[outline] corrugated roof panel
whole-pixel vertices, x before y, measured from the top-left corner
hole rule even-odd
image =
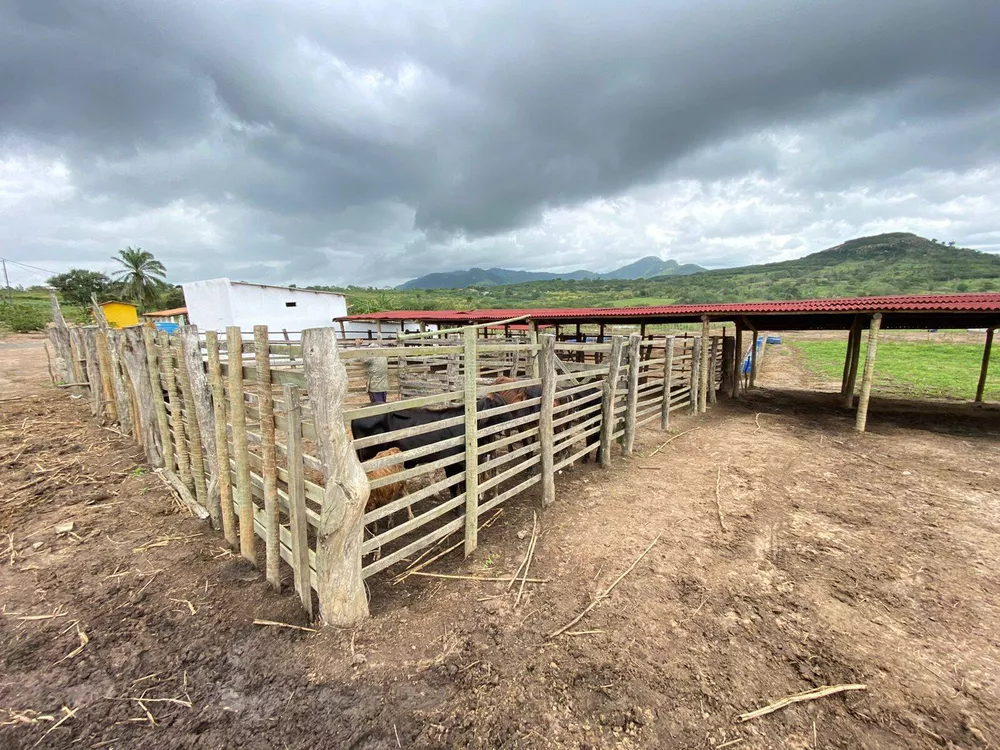
[[[956,313],[981,312],[1000,312],[1000,293],[966,293],[961,294],[901,295],[779,301],[602,308],[555,308],[413,311],[395,311],[349,316],[350,320],[417,320],[458,323],[478,321],[488,322],[522,316],[542,319],[631,318],[705,315],[793,314],[826,313],[915,312],[935,311]]]

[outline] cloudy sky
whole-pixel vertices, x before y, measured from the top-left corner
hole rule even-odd
[[[231,0],[0,0],[0,255],[54,271],[76,266],[110,270],[109,256],[125,245],[141,245],[165,262],[174,281],[223,276],[264,282],[392,284],[423,273],[480,265],[539,270],[607,270],[649,254],[716,267],[796,257],[859,235],[906,230],[986,250],[1000,251],[1000,9],[997,0],[637,0],[350,2]],[[12,266],[12,283],[37,283],[43,274]]]

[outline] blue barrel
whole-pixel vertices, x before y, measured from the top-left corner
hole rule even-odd
[[[179,326],[179,324],[172,322],[156,322],[154,325],[158,331],[165,331],[169,335],[175,333]]]

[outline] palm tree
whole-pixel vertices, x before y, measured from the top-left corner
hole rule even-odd
[[[144,310],[149,306],[155,305],[159,294],[165,285],[166,270],[162,263],[154,258],[152,254],[139,248],[128,246],[112,258],[124,267],[112,275],[122,284],[124,292]]]

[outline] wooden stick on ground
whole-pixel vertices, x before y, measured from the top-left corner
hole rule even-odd
[[[528,560],[536,533],[537,517],[533,511],[533,524],[531,537],[524,557],[522,560],[511,581],[507,588],[508,592],[512,588],[514,580],[515,582],[521,574]]]
[[[318,633],[317,629],[275,621],[260,619],[254,619],[252,624],[263,626],[271,626],[298,630],[307,632]]]
[[[739,722],[746,722],[774,712],[795,703],[814,700],[842,692],[866,690],[867,686],[863,684],[840,684],[832,686],[823,686],[807,691],[788,696],[766,706],[738,716]]]
[[[614,588],[630,573],[652,548],[656,543],[660,537],[659,533],[653,540],[627,569],[603,592],[596,597],[583,611],[567,624],[547,636],[549,638],[553,638],[568,630],[577,623],[595,606],[603,599],[610,595]]]
[[[727,530],[724,519],[721,503],[720,492],[722,468],[722,464],[718,468],[715,492],[715,497],[717,506],[718,518],[721,530],[725,533]]]
[[[469,575],[433,573],[421,571],[412,571],[410,575],[422,576],[435,578],[459,580],[467,580],[485,582],[506,582],[511,583],[520,580],[533,583],[547,583],[550,579],[523,578],[525,579],[502,577],[489,577]]]
[[[529,545],[520,586],[514,605],[514,610],[518,606],[524,591],[524,586],[526,582],[537,540],[537,516],[533,510],[533,530]]]
[[[694,428],[690,429],[673,436],[666,441],[648,455],[647,458],[654,456],[666,447],[670,443],[674,440],[684,435],[699,429],[698,426]]]

